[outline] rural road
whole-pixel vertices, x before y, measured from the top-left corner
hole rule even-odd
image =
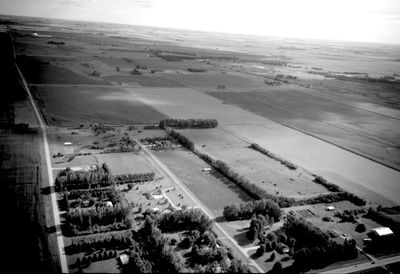
[[[195,195],[191,193],[191,191],[187,189],[183,182],[164,164],[151,152],[143,145],[129,132],[129,136],[139,144],[146,155],[150,157],[155,164],[162,169],[162,171],[176,183],[190,199],[192,199],[195,203],[205,214],[207,216],[213,221],[216,217],[203,205],[201,201],[199,201]],[[226,239],[229,239],[236,249],[246,258],[250,261],[250,265],[257,269],[258,273],[265,273],[265,271],[253,260],[248,257],[246,250],[239,246],[233,238],[223,229],[221,225],[214,221],[214,226],[221,232]]]
[[[348,273],[352,273],[358,271],[360,271],[387,265],[388,264],[397,263],[395,262],[400,262],[400,255],[398,255],[392,257],[374,261],[372,262],[368,262],[354,265],[335,269],[324,272],[321,272],[321,274],[335,274]]]
[[[44,145],[46,160],[46,166],[48,173],[49,186],[52,188],[54,187],[54,180],[52,170],[50,154],[49,148],[46,131],[46,126],[42,118],[33,98],[26,81],[17,64],[18,63],[14,62],[16,68],[22,81],[24,89],[26,90],[35,114],[39,123],[39,125]],[[58,247],[61,269],[62,273],[68,273],[68,267],[66,257],[64,250],[64,242],[60,227],[61,223],[60,224],[59,212],[56,193],[52,191],[51,198],[53,210],[53,215],[55,224]],[[15,61],[15,53],[14,40],[11,35],[14,55],[14,61]]]

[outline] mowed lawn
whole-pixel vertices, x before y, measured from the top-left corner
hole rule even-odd
[[[202,173],[201,169],[209,166],[191,152],[184,150],[176,150],[172,151],[160,151],[155,154],[189,189],[201,202],[217,216],[221,216],[223,209],[226,205],[239,204],[245,201],[249,201],[251,198],[237,187],[236,185],[217,173]]]
[[[99,161],[100,164],[105,163],[108,165],[114,175],[127,174],[144,173],[153,172],[151,165],[142,155],[138,155],[131,153],[111,153],[109,154],[97,154],[96,157]]]
[[[68,86],[59,86],[39,87],[31,87],[35,97],[44,112],[47,123],[58,125],[73,125],[77,123],[94,123],[117,124],[158,123],[160,119],[166,118],[166,116],[139,100],[131,97],[130,100],[126,100],[125,91],[114,87],[90,87]]]

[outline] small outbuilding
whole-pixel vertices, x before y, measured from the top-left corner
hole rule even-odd
[[[72,142],[64,142],[64,146],[71,146],[72,144]]]
[[[202,168],[201,172],[206,173],[211,172],[211,168],[209,167],[204,167],[206,168]]]
[[[331,206],[327,206],[326,209],[327,211],[331,211],[335,210],[335,207]]]

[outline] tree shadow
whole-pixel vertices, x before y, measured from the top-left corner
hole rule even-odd
[[[211,169],[213,170],[209,173],[220,181],[231,190],[236,193],[239,197],[241,199],[245,202],[253,200],[249,195],[242,190],[234,183],[221,173],[214,169]]]
[[[46,195],[47,195],[51,194],[55,192],[55,187],[53,186],[47,186],[49,187],[45,187],[41,188],[41,194]]]
[[[248,245],[252,243],[253,242],[249,240],[246,235],[247,233],[247,229],[241,233],[234,235],[234,238],[240,246],[244,246]]]

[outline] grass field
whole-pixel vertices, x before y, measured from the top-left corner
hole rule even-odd
[[[96,157],[100,164],[105,163],[109,166],[112,171],[113,175],[124,174],[145,173],[154,171],[149,162],[147,162],[145,158],[140,155],[136,155],[132,153],[113,153],[111,154],[97,154]]]
[[[209,165],[206,164],[191,152],[184,150],[176,150],[172,151],[160,151],[155,154],[171,171],[175,173],[196,197],[217,216],[221,216],[224,206],[232,204],[237,204],[250,199],[247,195],[231,182],[217,173],[202,173],[201,170]]]
[[[194,130],[195,129],[180,130],[180,132],[194,142],[199,150],[227,163],[234,170],[248,179],[253,183],[264,189],[269,193],[298,198],[308,197],[328,192],[326,188],[313,182],[314,177],[309,173],[299,168],[295,170],[291,170],[277,161],[270,158],[250,148],[249,144],[228,132],[219,128],[214,129]]]
[[[96,123],[117,124],[156,123],[160,120],[166,117],[161,113],[145,104],[137,98],[130,97],[130,100],[125,100],[128,93],[123,90],[113,87],[108,88],[104,87],[56,86],[58,87],[35,87],[32,89],[36,98],[39,102],[40,107],[45,114],[47,123],[58,125],[76,125],[82,123]]]

